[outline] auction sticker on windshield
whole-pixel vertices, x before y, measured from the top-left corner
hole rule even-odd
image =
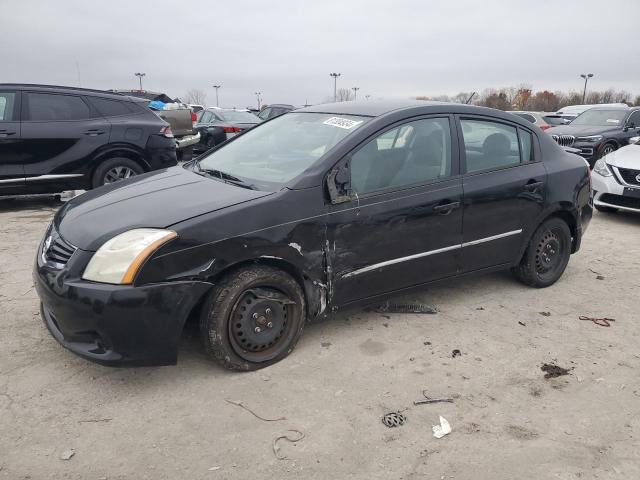
[[[345,129],[350,129],[355,127],[362,123],[362,121],[356,121],[348,119],[337,117],[332,117],[323,122],[323,124],[337,127]]]

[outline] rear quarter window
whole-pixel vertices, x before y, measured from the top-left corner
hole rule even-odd
[[[118,100],[113,100],[94,97],[90,97],[89,100],[101,115],[106,116],[113,116],[128,115],[134,113],[140,113],[131,102],[127,102]]]

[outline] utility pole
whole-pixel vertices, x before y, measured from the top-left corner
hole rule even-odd
[[[359,87],[352,87],[352,89],[354,92],[354,101],[357,100],[357,91],[361,88]]]
[[[594,76],[594,74],[590,73],[588,74],[581,74],[580,77],[584,79],[584,87],[582,101],[583,105],[585,103],[586,93],[588,79]]]
[[[255,92],[255,94],[257,98],[258,106],[258,110],[260,110],[261,106],[261,92]]]
[[[341,73],[330,73],[330,76],[334,78],[334,102],[337,102],[337,79],[340,75],[341,77]]]
[[[142,77],[146,76],[146,73],[137,72],[137,73],[133,74],[139,78],[140,91],[141,90],[142,92]]]
[[[221,85],[213,85],[214,90],[215,88],[216,98],[216,107],[219,107],[219,102],[218,91],[220,87],[221,89]]]

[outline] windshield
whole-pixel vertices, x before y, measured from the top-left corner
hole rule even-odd
[[[606,126],[615,127],[621,125],[628,112],[624,110],[608,110],[590,109],[581,114],[572,121],[572,125],[583,125]]]
[[[199,160],[198,165],[203,170],[217,170],[241,179],[245,182],[269,187],[287,182],[299,175],[341,140],[368,121],[368,117],[314,113],[288,113],[254,128]]]
[[[258,123],[259,119],[253,114],[248,112],[242,111],[234,111],[231,110],[227,111],[218,111],[219,116],[220,115],[227,121],[235,123]]]

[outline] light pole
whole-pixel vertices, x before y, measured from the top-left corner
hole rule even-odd
[[[594,76],[594,74],[590,73],[588,74],[581,74],[580,77],[584,79],[584,87],[582,101],[583,105],[585,103],[586,93],[588,79]]]
[[[137,72],[137,73],[133,74],[139,78],[140,91],[141,90],[142,92],[142,77],[146,76],[146,73]]]
[[[341,73],[330,73],[330,77],[331,75],[334,79],[334,102],[338,101],[337,100],[337,79],[340,75],[341,77]]]
[[[357,91],[361,88],[359,87],[352,87],[352,89],[354,92],[354,101],[358,100],[357,99]]]
[[[213,85],[214,90],[215,88],[216,98],[216,107],[219,107],[219,102],[218,91],[220,87],[221,89],[221,85]]]
[[[368,99],[372,96],[368,94],[366,96],[365,94],[365,99],[368,100],[370,100]]]
[[[257,98],[258,106],[258,110],[260,110],[261,106],[261,92],[255,92],[256,98]]]

